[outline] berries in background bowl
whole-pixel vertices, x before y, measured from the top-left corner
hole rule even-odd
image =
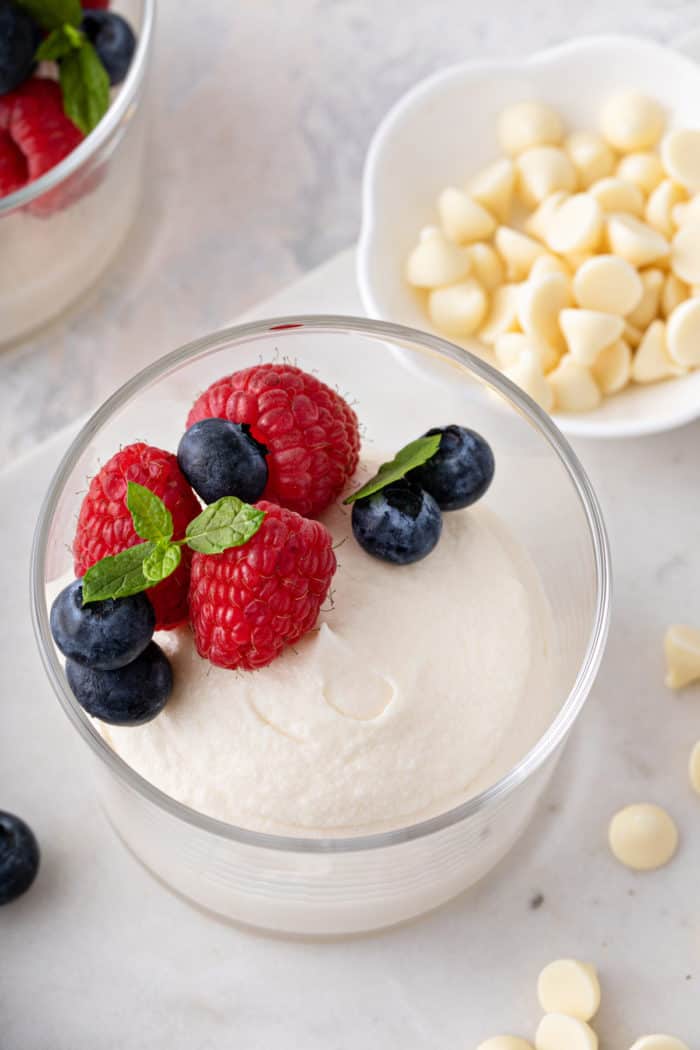
[[[442,511],[452,511],[470,506],[484,495],[493,480],[495,469],[495,461],[491,447],[479,433],[456,424],[441,428],[430,428],[425,436],[440,435],[440,444],[436,453],[424,463],[409,472],[407,478],[417,483],[433,496]]]
[[[442,519],[439,507],[433,497],[419,486],[406,478],[392,483],[374,494],[354,502],[351,516],[353,535],[364,550],[375,557],[399,565],[405,565],[424,559],[437,545],[442,529]]]
[[[127,597],[83,604],[81,580],[76,580],[60,592],[52,604],[50,619],[51,631],[57,646],[64,655],[78,663],[100,670],[115,670],[131,662],[143,652],[152,638],[155,626],[155,613],[152,605],[145,593],[138,593]]]
[[[35,53],[40,40],[40,34],[37,26],[27,12],[16,6],[8,0],[0,0],[0,95],[5,95],[20,86],[32,73],[35,63]]]
[[[355,412],[339,394],[314,376],[292,365],[271,363],[252,367],[215,381],[194,403],[187,420],[187,428],[201,420],[214,417],[249,425],[252,436],[268,450],[267,464],[269,476],[263,497],[306,516],[316,517],[338,497],[356,469],[360,444],[359,426]]]
[[[199,514],[200,505],[179,468],[176,457],[172,453],[141,443],[137,443],[123,448],[106,463],[92,480],[80,510],[73,548],[75,575],[81,578],[89,568],[104,557],[116,554],[141,542],[126,504],[127,484],[132,481],[145,486],[162,500],[172,515],[175,540],[183,537],[188,523]],[[192,552],[185,547],[178,569],[148,592],[156,614],[156,630],[173,628],[187,619],[187,596]]]
[[[34,881],[40,864],[40,853],[36,838],[27,824],[18,817],[7,812],[0,811],[0,905],[8,904],[26,892]]]
[[[172,669],[166,656],[155,642],[150,642],[144,651],[134,660],[125,666],[112,670],[101,670],[88,667],[71,659],[66,660],[66,675],[70,686],[77,700],[90,715],[110,724],[135,726],[150,721],[162,711],[172,691],[173,683]]]
[[[261,497],[268,480],[267,449],[253,438],[248,425],[235,423],[219,418],[203,419],[192,425],[183,436],[179,444],[177,453],[178,463],[184,476],[203,501],[209,504],[225,496],[235,496],[248,503],[254,503]]]
[[[104,10],[93,9],[86,10],[82,20],[81,27],[88,39],[93,45],[106,71],[112,86],[117,85],[125,79],[131,64],[136,46],[136,38],[130,25],[121,15]]]
[[[252,670],[270,664],[286,646],[293,644],[315,626],[319,611],[328,593],[337,566],[331,536],[323,524],[262,500],[256,507],[266,513],[260,529],[245,545],[232,548],[216,556],[195,553],[193,558],[189,602],[191,624],[198,653],[220,667]]]

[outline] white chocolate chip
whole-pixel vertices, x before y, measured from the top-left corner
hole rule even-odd
[[[580,364],[588,366],[594,363],[602,350],[620,338],[624,329],[624,322],[621,317],[613,314],[594,310],[575,308],[562,309],[559,318],[559,322],[572,358]]]
[[[433,325],[444,333],[456,336],[468,336],[474,334],[483,321],[487,310],[487,297],[481,285],[471,277],[464,281],[450,286],[434,289],[430,292],[428,300],[428,312]]]
[[[459,244],[467,244],[490,237],[496,228],[496,221],[486,209],[466,193],[454,187],[447,187],[440,195],[438,201],[438,211],[444,232],[449,239]]]
[[[661,144],[661,157],[664,168],[673,179],[690,191],[700,190],[700,130],[694,129],[677,129],[668,132],[664,137]]]
[[[628,343],[623,339],[619,339],[601,352],[591,369],[593,377],[602,393],[607,396],[617,393],[626,387],[631,380],[632,352]]]
[[[560,959],[549,964],[540,972],[537,988],[539,1003],[545,1013],[559,1013],[586,1022],[591,1020],[599,1009],[601,996],[599,981],[594,967],[572,959]]]
[[[447,239],[438,231],[422,238],[409,256],[406,265],[406,277],[409,283],[417,287],[431,288],[454,283],[461,280],[469,274],[471,267],[471,261],[465,249],[456,245]]]
[[[527,278],[534,262],[537,257],[545,253],[544,247],[532,238],[510,227],[501,226],[497,229],[494,239],[494,244],[496,249],[506,265],[506,272],[508,279],[517,281]]]
[[[562,141],[563,129],[561,120],[556,112],[549,107],[537,102],[522,102],[510,106],[501,113],[498,122],[498,138],[506,153],[514,155],[534,146],[549,144],[555,145]]]
[[[694,297],[683,301],[669,316],[667,324],[667,339],[668,351],[673,361],[684,367],[695,367],[700,366],[700,298]]]
[[[685,190],[671,179],[665,179],[653,190],[648,199],[645,210],[645,218],[648,224],[666,237],[670,237],[673,233],[675,224],[673,218],[675,207],[686,198]]]
[[[535,1044],[536,1050],[598,1050],[598,1039],[595,1033],[586,1022],[580,1020],[561,1013],[549,1013],[543,1017],[538,1027],[535,1038]]]
[[[501,222],[506,222],[509,213],[515,184],[516,173],[513,163],[509,158],[502,158],[479,172],[470,181],[467,187],[467,192]]]
[[[589,411],[597,407],[601,400],[601,393],[589,369],[575,360],[570,354],[566,354],[547,378],[553,390],[556,409],[569,412],[580,412]]]
[[[655,153],[647,151],[631,153],[622,158],[617,167],[616,176],[634,184],[645,194],[651,193],[664,177],[664,170],[659,156]]]
[[[671,218],[675,227],[680,227],[689,222],[700,222],[700,194],[696,194],[689,200],[674,205],[671,210]]]
[[[554,254],[547,253],[537,258],[533,264],[530,274],[530,280],[552,274],[558,274],[564,277],[570,282],[571,278],[571,272],[566,262],[561,258]]]
[[[692,788],[696,793],[700,794],[700,739],[694,746],[691,753],[689,761],[689,776]]]
[[[664,649],[667,671],[665,683],[669,688],[678,689],[700,679],[700,630],[686,625],[673,625],[668,628],[664,637]]]
[[[644,212],[644,197],[638,186],[617,177],[611,176],[600,180],[591,185],[589,192],[597,200],[603,211],[611,213],[628,213],[636,217],[641,218]]]
[[[525,1040],[517,1037],[504,1035],[490,1038],[478,1045],[477,1050],[533,1050],[532,1045]]]
[[[654,1034],[642,1037],[634,1042],[630,1050],[689,1050],[686,1044],[674,1037],[661,1034]]]
[[[676,852],[678,841],[678,832],[674,821],[666,811],[657,805],[649,804],[634,804],[624,808],[613,817],[609,829],[609,843],[612,853],[620,863],[634,870],[643,871],[654,870],[667,864]]]
[[[532,206],[540,203],[553,193],[560,191],[572,192],[576,189],[577,181],[576,171],[570,159],[562,149],[552,146],[537,146],[525,151],[517,158],[516,165],[519,195],[528,204]]]
[[[518,299],[518,319],[523,331],[543,342],[555,348],[558,352],[557,356],[566,349],[566,343],[560,325],[560,312],[567,307],[570,301],[569,283],[566,278],[559,274],[550,274],[535,278],[531,277],[522,287]]]
[[[512,368],[518,363],[523,353],[533,353],[536,357],[542,371],[547,374],[557,364],[560,355],[554,348],[531,335],[519,332],[509,332],[499,336],[494,345],[495,358],[502,369]]]
[[[541,240],[546,240],[549,225],[559,205],[568,199],[570,195],[563,191],[557,191],[544,199],[522,224],[526,233]]]
[[[577,270],[573,282],[574,297],[578,305],[583,308],[622,315],[630,313],[642,301],[643,285],[636,269],[626,261],[614,255],[604,254],[592,258],[586,262]]]
[[[492,295],[490,309],[484,325],[479,333],[479,338],[488,344],[494,344],[501,334],[518,330],[518,298],[521,285],[509,283],[499,286]]]
[[[677,275],[672,272],[666,276],[661,296],[661,311],[664,317],[668,318],[678,305],[689,297],[689,289],[685,282],[680,279]]]
[[[588,194],[580,193],[570,197],[557,207],[548,225],[546,239],[548,245],[553,251],[566,254],[593,251],[598,247],[603,231],[603,212],[597,200]]]
[[[606,140],[617,149],[623,152],[629,152],[646,149],[658,141],[663,131],[664,117],[662,107],[654,100],[635,91],[626,91],[615,95],[608,99],[601,113],[601,129]]]
[[[616,214],[609,218],[607,224],[607,234],[611,250],[635,266],[644,266],[652,263],[669,254],[669,243],[657,230],[628,214]]]
[[[628,313],[627,320],[633,325],[643,330],[658,316],[662,292],[665,281],[663,272],[655,267],[641,271],[640,278],[642,289],[642,296],[635,308]]]
[[[553,394],[552,389],[542,370],[537,355],[532,352],[523,352],[515,364],[504,370],[504,375],[518,386],[546,411],[551,411],[553,404]]]
[[[495,249],[489,244],[481,243],[474,243],[467,248],[471,262],[472,272],[475,277],[482,285],[487,292],[491,292],[505,281],[505,272],[503,264]]]
[[[678,374],[668,353],[666,324],[662,321],[658,320],[652,323],[644,334],[634,357],[632,365],[632,377],[636,383],[644,383],[655,382],[673,375]]]
[[[700,222],[696,221],[684,224],[674,237],[671,243],[671,269],[680,278],[690,284],[700,283]]]
[[[639,346],[644,335],[644,332],[626,320],[623,335],[623,337],[630,347],[635,349]]]
[[[612,174],[615,166],[615,154],[607,143],[598,135],[584,131],[580,131],[570,134],[565,141],[564,146],[577,172],[579,184],[583,189],[587,188],[596,181]]]

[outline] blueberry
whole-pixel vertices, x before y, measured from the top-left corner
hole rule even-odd
[[[140,656],[124,667],[114,670],[98,670],[86,667],[69,658],[66,662],[66,673],[70,687],[79,703],[92,716],[113,725],[138,725],[149,721],[161,712],[172,690],[173,679],[171,666],[166,656],[155,643],[151,642]]]
[[[402,565],[417,561],[428,555],[435,547],[440,537],[442,526],[442,519],[439,507],[431,495],[414,483],[404,479],[393,483],[373,495],[357,500],[353,505],[351,518],[353,533],[356,539],[366,552],[383,560]]]
[[[421,486],[433,496],[442,511],[456,510],[471,505],[484,495],[492,481],[495,470],[494,456],[490,446],[481,435],[474,431],[457,425],[450,425],[444,428],[430,428],[425,436],[441,434],[439,449],[432,458],[422,465],[409,472],[407,477]]]
[[[29,15],[8,0],[0,0],[0,95],[4,95],[18,87],[31,75],[34,67],[34,55],[40,41],[39,30]]]
[[[178,446],[177,457],[180,468],[190,484],[202,499],[209,504],[224,496],[235,496],[248,503],[255,503],[263,493],[268,480],[267,451],[266,447],[254,439],[247,424],[240,424],[217,418],[200,420],[189,428],[183,436]]]
[[[25,822],[10,813],[0,811],[0,906],[9,903],[27,891],[35,879],[39,867],[40,855],[39,848],[34,834]]]
[[[84,11],[82,22],[82,30],[93,45],[108,75],[111,84],[116,85],[123,81],[127,74],[132,61],[136,45],[136,40],[133,30],[127,21],[119,15],[108,11],[98,10]]]
[[[50,616],[51,631],[56,645],[65,656],[83,665],[100,670],[112,670],[125,666],[141,654],[152,639],[156,621],[154,609],[146,594],[141,593],[125,598],[107,600],[82,605],[82,580],[76,580],[61,591],[52,604]]]

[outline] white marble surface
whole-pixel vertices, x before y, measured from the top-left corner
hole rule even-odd
[[[576,34],[611,30],[638,33],[668,43],[700,23],[696,0],[590,0],[574,3],[557,0],[497,0],[469,4],[459,0],[414,4],[391,0],[268,0],[264,4],[211,0],[195,4],[160,0],[153,107],[153,133],[145,201],[139,226],[104,282],[63,320],[17,349],[0,353],[0,465],[7,462],[89,408],[145,362],[220,325],[354,240],[359,224],[359,183],[364,152],[374,127],[389,105],[414,81],[447,63],[466,58],[520,54]]]
[[[555,957],[576,955],[599,965],[604,999],[596,1024],[603,1050],[626,1050],[640,1034],[667,1030],[700,1049],[700,917],[696,877],[700,866],[700,803],[686,780],[689,746],[700,734],[699,688],[674,696],[664,689],[660,637],[669,620],[700,621],[697,468],[700,423],[657,438],[576,445],[599,493],[610,529],[616,585],[611,637],[598,681],[531,829],[505,861],[481,884],[441,910],[401,929],[348,941],[319,944],[262,938],[197,913],[148,876],[114,837],[92,795],[84,748],[49,689],[31,635],[26,584],[31,529],[42,493],[68,438],[65,433],[0,477],[1,533],[5,575],[0,594],[0,805],[25,815],[40,836],[45,858],[36,885],[25,897],[0,912],[0,1047],[4,1050],[223,1050],[472,1050],[486,1037],[505,1030],[531,1038],[540,1016],[534,989],[539,968]],[[681,848],[672,864],[657,873],[634,874],[616,864],[606,846],[606,824],[617,807],[632,801],[650,800],[668,807],[681,827]],[[359,309],[349,253],[259,309],[262,315],[302,309],[352,312]]]

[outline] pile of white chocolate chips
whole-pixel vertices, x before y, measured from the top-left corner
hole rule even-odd
[[[498,138],[507,156],[475,175],[464,187],[446,187],[437,200],[438,225],[424,228],[406,263],[406,279],[422,296],[433,327],[454,339],[477,337],[485,346],[488,358],[548,411],[583,412],[597,408],[603,398],[620,392],[631,383],[650,383],[680,375],[700,365],[700,130],[666,129],[664,111],[656,101],[631,91],[610,97],[600,115],[600,132],[575,131],[567,135],[558,113],[538,102],[524,102],[505,109],[498,122]]]

